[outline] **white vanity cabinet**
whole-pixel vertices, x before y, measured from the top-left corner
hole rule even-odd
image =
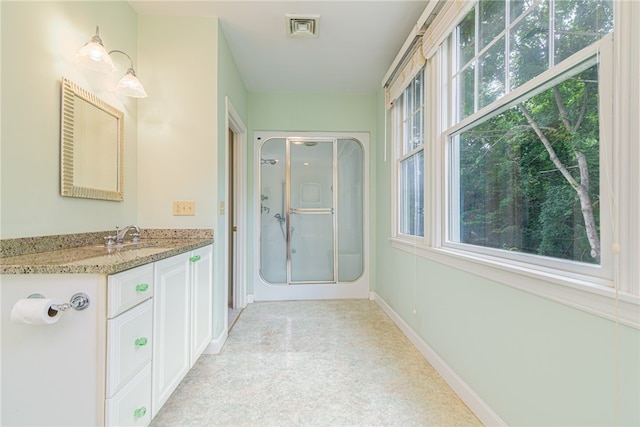
[[[212,245],[113,274],[3,274],[0,299],[1,355],[2,372],[0,425],[31,426],[147,426],[211,340],[212,326]],[[53,324],[32,325],[11,322],[10,313],[16,301],[37,294],[64,302],[79,291],[87,295],[90,304],[82,311],[68,310]]]
[[[212,337],[212,247],[208,246],[185,254],[161,260],[155,263],[154,288],[154,319],[152,377],[153,416],[154,417],[198,358]]]

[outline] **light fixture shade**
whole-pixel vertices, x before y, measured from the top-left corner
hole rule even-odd
[[[131,97],[140,98],[144,98],[148,96],[142,85],[135,75],[134,69],[130,68],[125,75],[118,83],[116,90],[119,93]]]
[[[96,33],[89,42],[84,45],[78,52],[76,55],[76,62],[92,70],[106,73],[115,71],[116,69],[110,56],[105,49],[99,36],[99,30],[96,26]]]
[[[76,55],[76,62],[92,70],[102,72],[112,72],[116,70],[111,55],[113,53],[118,53],[127,57],[131,64],[124,77],[118,83],[116,87],[116,92],[130,97],[141,98],[147,97],[147,94],[137,77],[133,68],[133,60],[129,55],[120,50],[112,50],[107,52],[99,35],[99,27],[96,27],[96,32],[92,39],[82,47]]]

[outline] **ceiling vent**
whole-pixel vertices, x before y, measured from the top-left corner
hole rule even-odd
[[[320,15],[301,15],[285,14],[288,36],[293,37],[309,38],[310,37],[317,37],[318,33]]]

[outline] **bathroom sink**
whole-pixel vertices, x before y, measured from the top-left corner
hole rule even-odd
[[[142,240],[138,242],[127,242],[120,244],[116,244],[112,246],[107,246],[103,244],[92,246],[95,248],[101,248],[110,253],[113,253],[121,251],[128,251],[128,250],[145,248],[154,247],[166,243],[162,241],[146,240]]]
[[[90,265],[113,264],[121,263],[135,260],[135,259],[152,255],[166,251],[172,248],[153,246],[141,247],[132,245],[123,250],[118,250],[118,248],[114,248],[107,254],[83,259],[67,263],[67,265]]]

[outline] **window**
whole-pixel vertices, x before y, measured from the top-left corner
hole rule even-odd
[[[482,0],[475,2],[444,2],[422,34],[424,105],[424,146],[396,146],[393,191],[425,194],[393,198],[397,205],[391,247],[503,284],[637,327],[640,278],[637,211],[640,204],[637,142],[640,128],[637,104],[640,40],[637,36],[638,3],[601,0]],[[423,234],[405,235],[399,224],[419,211],[411,209],[415,200],[425,209]],[[415,111],[400,112],[401,103],[394,103],[394,125]],[[385,101],[398,99],[409,83],[403,82]],[[402,162],[414,156],[421,166],[402,170]],[[395,126],[394,135],[397,141],[408,132]],[[425,175],[416,181],[401,180],[418,172]]]
[[[598,50],[596,42],[613,29],[613,12],[608,2],[576,0],[502,1],[482,0],[466,14],[449,38],[452,91],[452,115],[446,139],[449,169],[446,241],[453,247],[547,266],[558,260],[601,265],[601,195],[600,166],[601,112]],[[562,268],[583,268],[564,264]],[[528,255],[544,256],[533,260]]]
[[[398,204],[398,235],[424,237],[424,122],[425,118],[424,105],[424,68],[422,68],[412,80],[395,103],[397,130],[397,161],[396,168],[398,176],[397,184]]]
[[[453,81],[458,90],[456,121],[462,120],[495,101],[600,39],[613,30],[613,11],[610,2],[599,0],[511,0],[482,0],[467,14],[451,36],[453,49]]]

